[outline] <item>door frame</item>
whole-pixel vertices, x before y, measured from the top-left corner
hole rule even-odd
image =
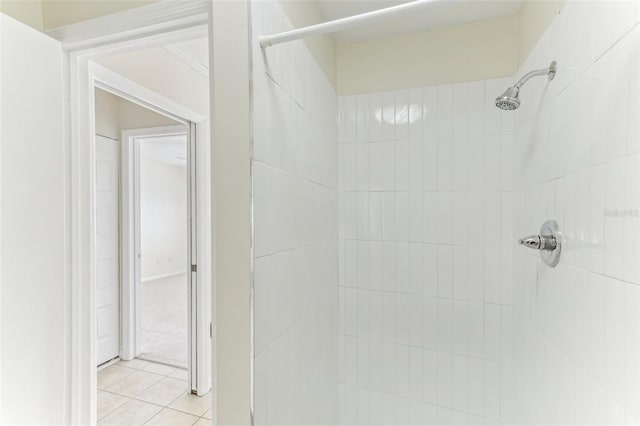
[[[67,215],[65,225],[67,230],[70,259],[66,266],[70,281],[67,287],[69,305],[65,309],[65,322],[69,331],[65,338],[68,355],[64,369],[68,378],[66,387],[68,417],[71,424],[96,424],[97,394],[95,292],[95,210],[94,205],[95,163],[95,122],[94,89],[96,81],[106,85],[118,75],[90,61],[99,56],[164,45],[201,37],[210,37],[212,20],[210,0],[192,0],[188,2],[162,2],[48,31],[48,35],[60,41],[63,49],[63,72],[65,76],[65,121],[64,125],[68,168],[66,172]],[[206,178],[198,188],[198,195],[204,195],[203,200],[210,200],[212,191],[209,157],[209,129],[201,129],[204,152],[198,158]],[[193,112],[167,98],[161,99],[144,86],[138,85],[139,99],[149,104],[143,106],[153,108],[154,102],[167,103],[180,112],[179,116],[189,118]],[[201,209],[211,209],[211,202],[199,203]],[[204,121],[205,117],[198,114],[189,121]],[[209,234],[213,240],[212,226],[208,225]],[[208,261],[212,259],[210,245]],[[120,83],[127,84],[123,78]]]
[[[121,345],[119,354],[121,359],[130,360],[141,354],[142,350],[140,341],[141,327],[141,317],[139,313],[141,309],[141,274],[139,262],[141,250],[140,215],[140,159],[139,155],[140,151],[139,139],[145,137],[183,135],[189,133],[184,124],[149,128],[130,129],[121,131],[121,221],[122,225],[121,236],[121,275],[122,279],[121,314],[122,334]],[[191,264],[190,253],[188,259]]]
[[[206,284],[210,271],[206,256],[209,251],[207,235],[199,231],[198,227],[206,227],[208,212],[206,208],[198,209],[198,189],[205,177],[198,177],[202,169],[198,165],[198,154],[202,148],[202,138],[197,137],[203,123],[184,122],[184,124],[126,130],[122,132],[121,176],[122,200],[121,218],[122,228],[121,248],[122,304],[121,314],[122,334],[121,359],[130,360],[142,353],[140,337],[141,321],[141,301],[140,290],[141,282],[139,261],[140,245],[139,139],[149,137],[180,135],[187,135],[187,175],[189,180],[187,214],[189,218],[188,240],[191,244],[187,248],[189,261],[185,268],[189,275],[188,284],[189,317],[188,321],[189,351],[189,386],[196,395],[204,395],[211,387],[208,360],[210,359],[209,346],[200,343],[207,342],[208,314],[206,307],[202,302],[207,300],[209,288]]]
[[[189,283],[189,386],[193,394],[204,395],[211,389],[210,369],[206,360],[210,357],[211,349],[197,342],[206,342],[210,336],[204,332],[208,327],[206,304],[211,289],[206,285],[210,280],[211,247],[210,240],[210,195],[208,133],[208,120],[202,115],[95,62],[88,62],[88,70],[93,86],[172,119],[183,124],[175,126],[164,126],[164,132],[185,133],[184,126],[188,137],[188,167],[189,177],[188,196],[189,238],[188,257],[192,266],[196,266],[197,272],[190,266]],[[136,173],[133,161],[135,146],[129,143],[129,139],[141,135],[135,128],[121,133],[121,201],[121,286],[120,307],[121,333],[120,356],[130,360],[141,352],[136,343],[136,330],[132,334],[126,325],[133,323],[139,328],[139,317],[136,313],[136,304],[140,299],[139,289],[130,283],[136,281],[136,268],[131,266],[130,257],[135,250],[130,244],[135,244],[135,202],[131,210],[132,197],[136,193],[126,183],[131,183],[132,173]],[[163,128],[140,129],[140,131],[162,134]],[[94,90],[87,94],[94,106]],[[199,198],[202,202],[196,203]]]

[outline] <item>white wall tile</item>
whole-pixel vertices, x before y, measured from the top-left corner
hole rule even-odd
[[[437,349],[438,345],[437,335],[438,331],[438,308],[437,299],[426,295],[423,300],[423,347],[430,349]]]
[[[404,141],[408,140],[409,136],[409,117],[410,113],[409,108],[409,94],[407,90],[400,90],[395,92],[394,91],[395,99],[395,120],[396,118],[394,133],[395,140]]]
[[[607,164],[605,171],[605,203],[604,226],[604,270],[606,275],[622,279],[624,271],[624,224],[625,160],[617,160]]]
[[[394,139],[395,115],[395,97],[393,92],[386,92],[381,94],[381,140],[386,141],[390,141]]]
[[[368,94],[369,112],[369,120],[368,122],[369,126],[368,130],[369,140],[372,142],[377,142],[381,141],[382,137],[381,117],[382,99],[381,94]]]
[[[500,310],[500,306],[493,304],[485,304],[484,309],[484,359],[495,361],[500,361],[500,337],[501,331]]]
[[[626,317],[626,311],[635,311],[633,293],[628,291],[635,288],[636,242],[640,241],[634,218],[637,166],[633,157],[637,120],[633,115],[637,84],[629,75],[637,68],[638,29],[629,30],[638,22],[636,2],[567,2],[544,36],[536,45],[518,75],[528,70],[532,64],[555,59],[565,72],[541,91],[534,84],[529,88],[535,97],[515,113],[515,155],[518,159],[514,171],[514,200],[520,199],[521,214],[513,216],[513,232],[531,233],[545,219],[558,219],[565,236],[565,246],[560,265],[553,269],[545,267],[534,255],[516,248],[513,252],[513,351],[516,386],[513,419],[529,414],[534,423],[617,424],[637,420],[638,407],[635,386],[627,377],[636,375],[633,363],[625,365],[628,350],[634,353],[637,339],[625,334],[635,335],[633,321]],[[536,261],[535,272],[530,267],[518,268]],[[593,29],[587,35],[582,29],[588,26]],[[543,406],[540,416],[533,412]],[[503,145],[503,156],[509,146]]]
[[[365,93],[364,95],[358,95],[355,100],[356,104],[356,142],[367,142],[370,140],[369,135],[369,122],[371,113],[369,109],[368,101],[368,97]]]
[[[500,370],[498,362],[490,361],[486,361],[484,365],[484,405],[483,412],[485,417],[496,420],[500,418]]]
[[[452,244],[453,222],[453,194],[450,192],[438,192],[437,197],[437,239],[438,243],[447,244]]]
[[[395,145],[391,142],[385,142],[381,144],[382,166],[382,190],[391,191],[395,188],[396,169],[396,152]]]
[[[425,136],[422,146],[422,165],[423,187],[424,191],[436,191],[438,188],[438,173],[439,169],[438,160],[439,162],[438,153],[438,145],[436,137]]]
[[[453,300],[440,298],[437,301],[437,347],[439,351],[451,354],[453,351]]]
[[[354,96],[348,96],[343,98],[342,109],[341,115],[342,119],[341,124],[343,128],[340,133],[343,138],[340,142],[345,143],[349,143],[357,141],[357,98]]]
[[[640,262],[637,261],[640,257],[640,156],[635,155],[626,158],[625,171],[625,192],[624,225],[624,244],[623,248],[624,266],[623,279],[640,285]]]
[[[467,364],[468,360],[467,356],[453,355],[452,388],[452,402],[451,406],[456,410],[463,412],[467,412],[467,387],[468,379]]]
[[[396,174],[395,179],[395,185],[394,190],[403,191],[408,191],[409,187],[409,143],[405,141],[398,141],[395,145],[396,151],[395,155],[396,165],[395,170]]]
[[[467,393],[468,409],[469,413],[479,416],[484,415],[484,395],[485,391],[484,368],[484,361],[477,358],[468,358],[467,369]]]
[[[355,189],[359,191],[368,191],[369,187],[370,178],[369,173],[369,166],[370,162],[369,153],[369,144],[364,143],[360,143],[356,145],[356,184]]]
[[[438,194],[434,192],[423,192],[423,241],[427,243],[436,243],[438,240],[438,206],[439,208],[438,199]]]
[[[422,381],[424,389],[423,397],[425,402],[434,403],[437,401],[437,372],[438,368],[437,359],[437,351],[430,349],[424,349],[423,354],[423,381]]]
[[[471,281],[469,275],[470,270],[469,267],[469,248],[465,246],[454,246],[452,252],[452,260],[453,272],[452,276],[453,294],[454,299],[459,300],[471,300]]]
[[[624,404],[631,419],[637,423],[640,419],[640,287],[633,285],[625,284],[625,306],[624,310],[625,314],[624,322],[625,326],[624,338],[625,346],[625,400]]]
[[[451,407],[453,398],[453,355],[449,352],[439,352],[437,354],[437,402],[440,407]]]
[[[416,140],[412,139],[408,144],[408,189],[411,191],[422,191],[423,187],[424,174],[423,167],[423,143],[421,139]],[[419,129],[422,129],[421,125]]]
[[[469,307],[470,302],[464,301],[453,301],[453,352],[457,354],[468,355],[468,348],[470,312]]]
[[[624,400],[625,382],[625,370],[620,367],[624,365],[624,348],[625,342],[624,335],[625,327],[624,308],[625,304],[624,300],[625,296],[624,287],[626,285],[619,281],[606,278],[604,284],[605,288],[604,329],[604,362],[605,360],[604,370],[605,388],[611,396],[621,402]]]

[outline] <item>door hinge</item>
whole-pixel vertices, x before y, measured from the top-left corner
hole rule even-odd
[[[197,265],[191,265],[191,272],[197,272]]]
[[[210,338],[212,338],[212,322],[210,322]]]

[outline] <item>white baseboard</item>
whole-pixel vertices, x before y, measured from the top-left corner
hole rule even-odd
[[[184,274],[188,271],[185,270],[181,270],[183,271],[176,271],[168,273],[157,275],[141,278],[141,282],[146,282],[155,280],[165,278],[171,277],[179,275]]]

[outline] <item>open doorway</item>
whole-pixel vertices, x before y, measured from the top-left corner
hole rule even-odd
[[[139,183],[136,187],[140,221],[139,232],[140,245],[141,287],[140,310],[141,324],[140,328],[141,350],[139,358],[184,369],[188,368],[188,316],[188,291],[189,277],[187,269],[190,264],[188,248],[188,215],[187,134],[184,127],[180,133],[145,137],[139,139],[139,156],[136,164],[139,169]]]
[[[206,108],[202,114],[180,102],[179,96],[171,96],[148,89],[157,84],[188,88],[206,94],[201,104],[208,104],[208,89],[177,81],[188,68],[201,77],[208,74],[197,68],[193,62],[207,64],[206,55],[207,43],[206,39],[101,58],[91,65],[98,76],[95,81],[95,238],[96,308],[97,420],[102,423],[142,424],[152,419],[160,424],[175,420],[189,425],[197,421],[210,422],[211,411],[211,312],[206,301],[210,297],[209,262],[208,165]],[[154,81],[154,73],[139,75],[138,56],[143,56],[157,66],[183,70]],[[204,60],[196,55],[198,45],[205,51]]]
[[[143,163],[145,171],[165,167],[169,174],[167,153],[147,143],[144,150],[144,160],[141,152],[134,158],[136,171],[131,177],[123,171],[122,151],[127,148],[121,136],[124,129],[132,127],[163,126],[170,125],[183,128],[181,124],[169,118],[101,89],[95,89],[96,139],[96,177],[95,181],[96,233],[95,245],[96,265],[97,364],[102,365],[116,358],[130,359],[143,353],[144,345],[127,354],[121,354],[121,340],[127,335],[128,319],[121,319],[122,303],[129,282],[123,277],[130,263],[136,270],[133,281],[134,286],[139,287],[142,280],[152,282],[167,275],[166,270],[182,263],[178,268],[185,269],[187,263],[186,220],[187,198],[159,207],[170,208],[176,220],[171,223],[166,214],[149,215],[150,203],[161,204],[175,194],[186,194],[186,177],[180,182],[173,182],[165,176],[156,176],[165,184],[170,183],[170,188],[163,188],[149,181],[149,173],[141,174]],[[132,252],[121,249],[128,230],[123,224],[124,220],[131,212],[137,220],[132,229],[138,240],[136,250]],[[132,323],[144,321],[143,308],[152,303],[144,304],[140,293],[139,306],[135,307]],[[134,204],[126,202],[128,179],[134,191]],[[182,333],[186,338],[186,315],[187,303],[185,298],[182,308],[185,315]],[[175,235],[184,242],[178,247],[175,241],[168,241]],[[159,307],[148,315],[157,318],[161,315]],[[145,241],[149,255],[143,257],[142,241]],[[163,328],[151,322],[151,330]],[[168,246],[172,247],[171,255],[167,256]],[[150,294],[150,303],[156,294]],[[144,188],[145,197],[139,196]],[[184,361],[182,367],[186,369],[188,365]],[[138,287],[137,292],[142,293],[142,289]],[[128,212],[132,208],[139,211]],[[188,289],[185,282],[184,293]]]

